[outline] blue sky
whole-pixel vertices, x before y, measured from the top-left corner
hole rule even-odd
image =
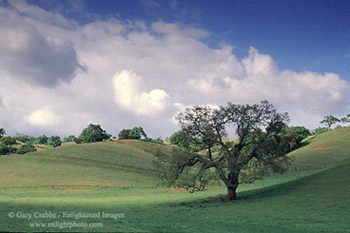
[[[28,1],[49,10],[59,12],[68,17],[77,20],[83,24],[91,21],[96,17],[106,18],[113,17],[123,20],[140,20],[150,23],[160,20],[167,22],[189,25],[208,31],[210,35],[204,42],[214,48],[224,43],[234,45],[235,53],[240,59],[248,55],[249,46],[253,46],[263,53],[268,53],[273,57],[281,69],[290,69],[298,71],[310,70],[316,72],[332,72],[340,74],[342,78],[350,80],[350,18],[350,1],[342,0],[318,0],[304,1],[300,0],[278,1],[250,0],[242,1],[222,0],[214,1],[202,0],[171,1],[159,0],[124,0],[106,1],[88,0],[74,3],[79,9],[72,10],[72,3],[63,1]]]
[[[350,112],[350,19],[350,1],[246,1],[112,0],[69,0],[55,1],[33,0],[0,0],[0,128],[5,128],[9,135],[19,132],[37,136],[44,134],[65,136],[71,134],[77,135],[90,123],[99,124],[115,137],[124,128],[142,126],[150,137],[166,137],[178,129],[174,116],[186,108],[195,105],[207,105],[215,107],[231,102],[240,104],[255,103],[266,100],[275,105],[278,110],[288,112],[291,119],[290,125],[302,125],[312,129],[319,127],[323,116],[331,114],[341,118]]]

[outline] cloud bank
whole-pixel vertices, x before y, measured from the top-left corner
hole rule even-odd
[[[349,83],[334,73],[296,72],[292,70],[281,70],[270,55],[261,53],[252,46],[245,58],[239,59],[234,54],[233,46],[227,45],[214,49],[205,44],[202,40],[211,36],[209,32],[193,27],[160,21],[149,24],[141,21],[123,21],[112,18],[103,21],[97,20],[81,25],[60,15],[23,2],[14,2],[8,8],[0,7],[0,72],[1,80],[0,91],[1,95],[0,104],[1,113],[0,124],[9,134],[19,132],[36,135],[44,133],[66,135],[80,133],[83,127],[90,123],[99,123],[110,133],[117,135],[121,129],[141,125],[151,137],[168,136],[178,128],[173,122],[174,115],[185,106],[210,104],[221,105],[229,101],[236,103],[257,103],[264,99],[270,101],[281,111],[288,111],[291,116],[291,124],[316,128],[325,114],[345,114],[349,108]]]

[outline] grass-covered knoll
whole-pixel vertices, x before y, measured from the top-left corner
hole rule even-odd
[[[33,229],[30,224],[39,222],[46,223],[57,221],[72,221],[88,223],[95,222],[103,223],[103,228],[86,228],[60,229],[64,231],[136,232],[350,232],[350,201],[349,197],[350,189],[350,145],[349,141],[350,129],[344,128],[325,133],[312,139],[308,145],[292,153],[295,158],[294,164],[289,172],[284,175],[276,175],[250,185],[239,186],[238,201],[226,202],[220,201],[219,197],[224,197],[226,192],[224,188],[217,187],[211,188],[207,191],[192,194],[179,190],[161,188],[152,188],[148,185],[125,189],[113,188],[51,189],[53,188],[0,189],[0,231],[59,231],[59,229],[38,227]],[[129,181],[131,177],[140,179],[141,183],[148,184],[146,172],[129,169],[121,169],[85,162],[66,161],[43,158],[51,156],[63,149],[78,150],[86,145],[71,145],[73,148],[64,147],[24,156],[0,156],[1,176],[12,174],[11,180],[21,170],[15,165],[29,169],[20,175],[35,180],[44,179],[42,174],[50,175],[50,169],[61,166],[61,170],[53,170],[56,175],[77,173],[80,179],[90,171],[92,175],[87,175],[86,182],[94,177],[99,177],[99,182],[111,182],[115,176],[116,183],[120,177],[119,171],[130,172],[129,176],[125,176],[120,179]],[[7,213],[14,212],[30,213],[47,211],[54,213],[67,212],[74,212],[95,213],[99,212],[114,213],[125,213],[124,218],[116,220],[108,219],[29,219],[9,218]],[[134,151],[143,150],[142,142],[132,142],[124,141]],[[48,167],[46,171],[43,166],[36,176],[30,173],[29,168],[40,169],[39,163]],[[54,174],[47,178],[47,182],[54,178]],[[110,175],[102,174],[107,171],[111,171]],[[28,162],[33,160],[35,167]],[[80,171],[84,166],[87,170]],[[95,144],[101,146],[106,143]],[[2,183],[7,179],[1,179]]]
[[[52,159],[72,161],[79,161],[89,163],[97,163],[114,166],[113,165],[132,169],[147,170],[153,169],[152,168],[151,162],[153,158],[152,152],[157,148],[161,148],[166,149],[166,147],[159,144],[137,140],[118,140],[112,141],[80,144],[68,143],[60,147],[38,152],[28,154],[29,157],[38,157]]]
[[[0,156],[0,189],[17,187],[18,188],[39,188],[50,187],[51,189],[64,188],[85,188],[90,186],[95,187],[110,187],[117,188],[154,186],[155,184],[154,178],[145,172],[96,164],[70,161],[41,158],[36,158],[27,156],[9,155],[9,156]]]
[[[49,148],[43,151],[39,151],[27,154],[23,156],[17,155],[0,156],[0,188],[19,187],[33,187],[37,188],[42,187],[61,188],[69,187],[73,188],[99,187],[119,188],[132,187],[146,187],[155,186],[157,181],[150,173],[152,157],[152,153],[155,148],[159,148],[168,149],[160,144],[131,140],[122,140],[118,141],[113,141],[82,144],[69,143],[57,148]]]
[[[307,145],[289,154],[294,158],[294,162],[291,169],[316,169],[323,168],[336,165],[346,160],[350,159],[350,127],[344,127],[346,128],[335,129],[330,131],[310,138],[305,142]]]

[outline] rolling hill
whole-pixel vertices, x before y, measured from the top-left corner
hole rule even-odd
[[[48,212],[58,213],[66,211],[94,213],[98,212],[125,213],[125,218],[117,220],[98,219],[104,226],[100,228],[86,229],[76,228],[75,231],[145,232],[350,232],[350,197],[350,183],[348,179],[350,175],[350,127],[334,130],[309,139],[306,146],[289,154],[295,159],[290,171],[283,175],[275,175],[249,185],[240,185],[238,195],[240,199],[229,203],[220,201],[219,197],[225,196],[225,187],[212,187],[208,191],[191,194],[185,191],[155,187],[155,180],[150,174],[152,154],[150,152],[157,147],[167,150],[168,148],[157,144],[135,141],[115,141],[91,144],[67,145],[54,149],[33,153],[23,156],[13,155],[0,157],[0,220],[0,230],[9,231],[31,231],[35,221],[8,217],[8,213],[17,212]],[[83,219],[85,223],[92,223],[95,219]],[[48,231],[41,226],[34,231]],[[49,223],[51,219],[40,219],[44,223]]]
[[[0,156],[0,188],[9,187],[37,187],[35,188],[44,187],[104,187],[117,188],[154,186],[156,181],[150,174],[151,166],[151,162],[153,157],[152,152],[157,148],[167,149],[167,147],[159,144],[132,140],[122,140],[83,144],[67,144],[60,147],[29,153],[23,156],[19,155]]]

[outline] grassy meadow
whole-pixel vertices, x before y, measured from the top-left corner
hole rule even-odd
[[[219,185],[210,187],[205,191],[191,194],[183,190],[157,186],[157,180],[151,174],[152,151],[158,147],[166,151],[170,148],[157,144],[132,140],[114,141],[86,144],[66,144],[61,147],[30,153],[23,156],[16,155],[0,156],[0,231],[16,231],[123,232],[350,232],[350,128],[341,128],[308,139],[305,146],[291,153],[294,162],[286,174],[270,176],[263,180],[239,187],[239,200],[225,203],[219,199],[227,194],[225,188]]]

